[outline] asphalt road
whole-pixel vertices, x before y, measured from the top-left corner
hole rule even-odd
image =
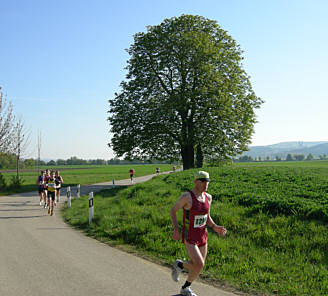
[[[85,236],[64,223],[59,212],[59,205],[55,210],[54,216],[49,216],[46,210],[40,207],[37,192],[19,194],[0,197],[0,296],[7,296],[93,296],[128,296],[132,295],[145,296],[177,296],[181,286],[185,280],[185,275],[181,276],[180,283],[172,282],[170,275],[170,269],[153,263],[109,246],[89,237]],[[209,285],[196,281],[192,286],[195,293],[199,296],[231,296],[236,294],[223,291]],[[81,187],[81,193],[83,194],[111,187],[113,182],[104,183]],[[116,185],[126,185],[131,184],[130,180],[115,181]],[[137,178],[134,182],[141,182],[151,178],[151,176]],[[66,190],[63,188],[61,204],[66,200]],[[75,192],[72,187],[73,197]]]

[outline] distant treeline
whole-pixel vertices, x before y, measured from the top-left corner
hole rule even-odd
[[[113,158],[108,160],[100,159],[90,159],[88,160],[76,158],[75,156],[65,160],[61,159],[46,161],[29,158],[29,159],[20,160],[19,165],[21,169],[28,168],[34,168],[38,166],[49,166],[53,167],[53,166],[76,165],[112,165],[133,164],[140,164],[151,163],[155,164],[156,163],[161,164],[170,163],[167,161],[161,161],[150,159],[152,160],[122,160],[117,158]],[[0,169],[12,169],[16,168],[17,158],[13,154],[0,153]]]
[[[310,153],[306,156],[303,154],[293,154],[295,155],[289,154],[285,157],[287,158],[282,158],[278,156],[272,157],[270,158],[269,156],[265,157],[257,157],[253,158],[250,156],[245,155],[238,158],[239,159],[234,159],[234,162],[253,162],[260,161],[258,162],[265,161],[308,161],[315,160],[314,156]],[[324,155],[319,155],[318,160],[328,160],[328,158],[326,154],[322,154]]]

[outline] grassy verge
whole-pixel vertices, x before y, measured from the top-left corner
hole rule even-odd
[[[201,276],[212,283],[232,286],[244,292],[277,295],[328,295],[328,247],[327,240],[328,230],[324,213],[317,216],[306,215],[306,210],[299,211],[303,205],[310,213],[309,204],[315,207],[313,201],[321,197],[321,202],[328,201],[326,182],[328,173],[326,168],[256,167],[234,167],[208,169],[214,181],[210,183],[209,191],[213,196],[214,201],[211,211],[212,216],[217,223],[226,226],[228,233],[223,239],[209,230],[209,250],[206,264]],[[157,177],[148,182],[123,189],[108,190],[96,194],[94,203],[95,207],[95,220],[89,227],[88,222],[88,204],[86,196],[77,201],[73,201],[71,209],[63,208],[63,215],[66,221],[75,227],[82,229],[89,235],[112,244],[127,245],[139,253],[151,257],[164,264],[171,264],[174,258],[187,258],[183,245],[171,239],[172,228],[169,216],[169,211],[179,195],[192,186],[193,170],[180,173]],[[266,200],[274,200],[275,196],[279,201],[284,200],[288,201],[283,207],[267,206]],[[244,196],[256,197],[257,202],[246,203]],[[293,211],[293,199],[298,199],[298,210]],[[181,212],[179,218],[181,222]]]
[[[60,171],[60,173],[64,180],[64,187],[68,186],[93,184],[103,182],[115,180],[128,179],[129,177],[129,169],[132,167],[135,171],[135,177],[137,177],[154,174],[156,167],[159,167],[161,172],[168,171],[172,171],[173,165],[155,164],[149,165],[135,165],[131,166],[127,165],[98,166],[89,167],[89,166],[81,167],[83,166],[78,166],[73,169],[67,169]],[[21,176],[23,180],[23,185],[19,188],[7,188],[2,191],[0,187],[0,196],[15,193],[37,190],[36,181],[38,174],[37,172],[22,172]],[[7,185],[10,184],[11,177],[16,175],[14,171],[9,173],[2,173],[6,181]]]

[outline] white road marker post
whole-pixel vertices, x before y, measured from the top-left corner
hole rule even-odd
[[[93,192],[90,192],[89,195],[89,224],[91,224],[94,214],[94,207],[93,196]]]
[[[76,199],[79,199],[80,197],[80,184],[78,184],[77,187],[77,194]]]
[[[70,208],[71,206],[71,190],[69,185],[67,188],[67,207]]]

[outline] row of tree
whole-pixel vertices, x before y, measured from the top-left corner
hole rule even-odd
[[[0,169],[11,169],[15,168],[16,170],[17,162],[17,157],[15,154],[7,153],[0,152]],[[35,165],[35,160],[33,159],[19,159],[19,168],[27,168],[34,167]]]
[[[60,166],[65,165],[111,165],[130,164],[135,164],[156,163],[167,163],[166,161],[152,160],[127,159],[125,159],[113,158],[108,160],[100,159],[91,159],[87,160],[83,159],[80,159],[75,156],[65,160],[64,159],[50,160],[49,162],[45,162],[41,160],[40,163],[42,165],[54,166],[56,165]]]
[[[268,157],[270,156],[264,157],[253,158],[250,156],[246,155],[242,156],[237,159],[234,159],[234,162],[245,162],[264,161],[273,161],[271,160],[278,161],[284,161],[282,160],[291,161],[301,161],[305,160],[310,161],[315,159],[311,152],[306,156],[303,154],[297,154],[291,155],[293,154],[288,154],[284,160],[281,156],[276,156],[273,158]],[[320,156],[316,159],[323,160],[328,160],[328,156],[325,154],[321,155],[318,155]]]
[[[167,161],[151,160],[140,160],[136,159],[128,160],[124,160],[117,158],[113,158],[109,160],[99,159],[91,159],[87,160],[75,157],[75,156],[65,160],[61,159],[47,161],[35,159],[29,158],[31,159],[19,159],[19,167],[22,169],[35,168],[41,166],[45,166],[52,167],[56,166],[75,165],[119,165],[128,164],[163,163],[167,163]],[[0,169],[11,169],[16,168],[17,163],[17,159],[16,155],[8,153],[0,153]]]
[[[13,112],[13,106],[11,100],[9,100],[7,95],[2,92],[2,88],[0,86],[0,147],[1,159],[3,159],[5,155],[14,156],[15,160],[15,166],[17,170],[16,180],[19,184],[20,178],[19,174],[20,164],[20,158],[22,153],[26,148],[28,144],[29,137],[24,125],[22,119],[15,116]],[[13,160],[9,157],[9,163]]]

